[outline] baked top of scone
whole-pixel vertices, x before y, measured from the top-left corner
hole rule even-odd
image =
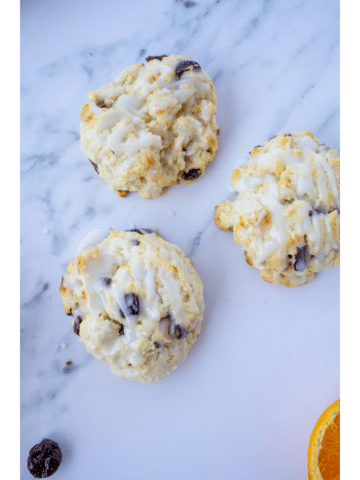
[[[205,170],[206,165],[213,159],[217,151],[220,131],[215,118],[217,101],[212,80],[197,62],[190,60],[184,56],[175,54],[148,57],[146,64],[135,64],[130,66],[113,81],[88,94],[89,102],[82,108],[80,132],[82,150],[92,163],[97,173],[108,183],[109,187],[123,197],[135,190],[144,198],[155,198],[162,194],[168,186],[179,183],[181,179],[188,183],[197,179]]]
[[[340,161],[338,153],[330,147],[321,143],[311,132],[304,131],[300,133],[280,134],[257,146],[250,153],[250,159],[243,161],[233,172],[231,181],[233,190],[237,195],[233,201],[229,200],[216,207],[215,220],[216,225],[224,230],[233,230],[235,241],[244,247],[247,262],[259,271],[263,279],[269,282],[289,286],[296,286],[312,281],[316,272],[339,264],[340,258],[339,232],[340,222],[339,194],[340,182]]]
[[[158,234],[146,229],[135,229],[131,231],[112,231],[106,239],[94,247],[89,247],[72,260],[62,280],[60,289],[66,314],[73,316],[73,328],[79,339],[95,357],[109,364],[114,375],[141,382],[153,382],[161,379],[184,361],[190,348],[195,341],[200,331],[204,308],[203,285],[191,262],[180,248],[166,241]]]

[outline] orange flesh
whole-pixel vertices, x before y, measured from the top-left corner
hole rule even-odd
[[[340,412],[335,418],[332,424],[330,424],[327,428],[323,438],[319,454],[318,461],[319,469],[323,480],[335,480],[340,479]]]

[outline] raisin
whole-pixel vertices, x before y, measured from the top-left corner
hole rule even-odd
[[[188,180],[197,179],[201,174],[201,170],[199,169],[192,169],[187,172],[183,172],[182,177],[184,178],[182,179]]]
[[[173,329],[173,337],[174,335],[176,339],[181,339],[187,336],[188,332],[185,328],[180,326],[181,325],[176,324]]]
[[[93,166],[97,174],[98,172],[99,174],[98,166],[97,164],[93,162],[89,159],[89,160]]]
[[[62,460],[62,453],[60,447],[55,441],[48,439],[43,439],[40,443],[35,445],[30,451],[27,461],[27,466],[31,474],[36,478],[47,478],[56,472]]]
[[[83,319],[81,316],[77,316],[74,323],[73,329],[76,334],[76,335],[80,336],[80,325]]]
[[[140,311],[139,297],[135,294],[134,293],[130,293],[125,295],[125,304],[127,308],[127,311],[129,315],[138,315]]]
[[[124,331],[124,326],[122,323],[121,326],[119,330],[119,336],[121,336],[125,334]]]
[[[159,56],[149,56],[144,59],[148,62],[149,62],[155,59],[160,60],[161,62],[162,58],[167,57],[167,55],[161,55]]]
[[[105,277],[101,278],[102,282],[107,286],[108,286],[112,283],[112,279],[110,278]]]
[[[296,260],[294,264],[294,269],[297,271],[304,271],[307,265],[308,261],[308,256],[307,245],[297,249],[297,253],[295,257]]]
[[[177,66],[175,70],[175,73],[178,79],[180,79],[183,73],[184,73],[191,70],[196,71],[200,71],[201,69],[200,65],[196,62],[189,60],[185,60],[180,62]]]

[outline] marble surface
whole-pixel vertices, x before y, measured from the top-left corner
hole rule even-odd
[[[306,455],[310,433],[320,413],[339,396],[339,267],[324,271],[310,284],[292,289],[268,284],[245,261],[241,248],[233,242],[232,235],[219,230],[213,223],[214,206],[230,197],[230,175],[235,164],[257,145],[276,133],[308,130],[339,152],[339,2],[322,0],[187,1],[178,0],[86,1],[27,0],[21,3],[21,285],[21,480],[33,478],[25,467],[29,449],[45,437],[57,440],[65,457],[54,479],[195,480],[241,479],[252,480],[307,479]],[[177,244],[191,259],[204,284],[206,305],[202,331],[185,363],[160,382],[143,385],[114,377],[108,366],[91,357],[73,333],[70,318],[64,314],[58,286],[70,260],[92,236],[108,228],[127,229],[134,224],[138,227],[156,226],[165,239]],[[130,64],[143,62],[145,56],[178,53],[198,61],[214,81],[218,102],[217,120],[221,129],[220,150],[202,178],[191,184],[174,186],[158,199],[145,200],[133,193],[122,200],[98,177],[79,147],[79,116],[88,92],[115,78]]]

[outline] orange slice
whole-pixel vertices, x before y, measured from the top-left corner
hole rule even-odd
[[[319,418],[311,434],[310,439],[308,453],[308,466],[309,480],[340,480],[340,399],[328,407]]]

